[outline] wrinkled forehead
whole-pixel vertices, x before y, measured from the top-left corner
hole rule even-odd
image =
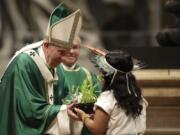
[[[58,48],[60,50],[68,51],[73,48],[76,47],[80,47],[81,43],[81,40],[79,36],[75,37],[71,46],[71,48],[68,48],[63,45],[59,43],[50,42],[49,43],[46,39],[45,42],[52,46],[54,46]]]
[[[51,48],[53,48],[57,50],[58,51],[65,53],[69,51],[71,49],[69,48],[65,48],[58,45],[54,43],[48,43],[50,47],[51,45]]]

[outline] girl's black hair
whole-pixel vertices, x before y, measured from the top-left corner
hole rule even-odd
[[[113,74],[105,76],[107,75],[104,74],[104,78],[105,82],[104,86],[103,91],[109,90],[113,90],[113,92],[114,96],[117,101],[117,105],[125,110],[127,116],[128,115],[132,115],[134,118],[140,115],[142,110],[142,106],[141,103],[142,99],[141,90],[137,85],[136,79],[134,75],[130,72],[133,68],[133,61],[131,55],[126,52],[122,51],[111,51],[113,52],[109,52],[105,57],[106,57],[106,60],[110,65],[118,70],[119,70],[115,76],[115,77],[112,84],[110,84],[113,76]],[[129,84],[127,87],[127,83],[129,83]],[[131,91],[128,91],[128,87],[129,87],[129,90]]]

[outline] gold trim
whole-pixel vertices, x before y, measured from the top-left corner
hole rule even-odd
[[[49,21],[49,25],[47,33],[48,35],[45,36],[48,37],[48,41],[56,44],[62,44],[60,45],[56,45],[58,46],[66,48],[72,48],[73,44],[74,36],[75,38],[75,33],[77,29],[78,24],[80,20],[81,15],[80,10],[79,8],[78,10],[77,10],[68,16],[64,18],[61,19],[52,25],[50,27],[50,23]],[[62,41],[63,40],[53,39],[52,36],[52,31],[53,27],[54,27],[60,23],[63,22],[72,17],[73,16],[75,16],[73,24],[69,38],[68,42]]]
[[[79,20],[80,16],[80,12],[77,12],[75,15],[74,23],[73,24],[70,36],[69,41],[70,45],[74,43],[73,42],[75,34],[77,27],[78,24],[80,19]]]
[[[72,44],[71,46],[69,42],[66,42],[58,39],[52,38],[51,38],[51,43],[53,43],[55,47],[56,46],[61,47],[69,49],[72,48]]]
[[[63,41],[58,39],[52,38],[51,38],[48,36],[44,37],[47,39],[52,39],[47,41],[51,42],[49,43],[53,43],[54,46],[61,47],[69,49],[74,45],[68,45],[71,43]]]

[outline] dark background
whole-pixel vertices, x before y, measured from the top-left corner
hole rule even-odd
[[[167,10],[167,4],[169,0],[67,0],[66,2],[70,9],[75,7],[82,8],[83,18],[83,26],[82,30],[86,33],[90,31],[99,30],[99,38],[102,44],[101,47],[110,50],[115,50],[120,49],[128,51],[135,57],[139,59],[148,65],[147,68],[176,68],[174,69],[180,68],[179,56],[180,48],[180,23],[179,19],[180,13],[180,0],[170,0],[178,3]],[[43,39],[50,14],[53,8],[59,4],[61,0],[42,1],[30,0],[18,0],[12,1],[0,0],[0,57],[5,57],[6,53],[10,59],[16,50],[27,44]],[[167,29],[171,29],[164,34],[161,34],[160,40],[157,40],[157,35]],[[172,29],[179,31],[179,33],[168,34],[168,32]],[[90,25],[92,22],[98,26],[93,29]],[[87,15],[92,15],[93,20],[89,19]],[[9,48],[7,53],[4,51],[4,47]],[[0,58],[1,62],[0,64],[4,65],[1,61],[5,58]],[[82,40],[86,40],[87,37],[82,37]],[[93,45],[98,47],[99,43]],[[87,36],[89,38],[92,34]],[[85,14],[85,9],[87,13]]]

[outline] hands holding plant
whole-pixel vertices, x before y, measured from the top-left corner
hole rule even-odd
[[[76,108],[72,107],[74,106],[74,104],[70,104],[68,107],[67,112],[69,117],[75,120],[82,121],[84,123],[90,118],[91,118],[92,115],[88,114],[86,114],[83,110]]]
[[[93,108],[95,101],[96,103],[97,98],[94,92],[94,87],[91,82],[89,82],[86,78],[83,83],[79,91],[78,89],[72,90],[76,92],[72,94],[74,96],[70,99],[72,99],[68,106],[67,112],[70,118],[71,118],[75,120],[79,120],[85,122],[85,119],[90,118],[90,115],[88,115],[93,113]],[[87,113],[89,114],[86,114]]]
[[[67,106],[67,112],[68,116],[74,120],[82,121],[81,120],[81,118],[73,111],[74,107],[74,103],[70,104]]]

